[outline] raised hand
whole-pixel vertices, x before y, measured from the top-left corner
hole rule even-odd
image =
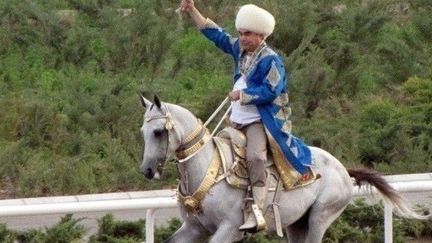
[[[188,12],[192,10],[194,6],[194,1],[192,0],[181,0],[180,9],[181,11]]]

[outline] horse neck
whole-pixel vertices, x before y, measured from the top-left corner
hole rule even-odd
[[[208,168],[212,160],[214,149],[215,149],[212,141],[211,140],[206,143],[203,148],[189,159],[178,164],[177,168],[179,173],[179,178],[181,182],[183,192],[188,193],[193,193],[199,186],[201,182],[204,178],[206,174]],[[182,126],[181,129],[181,139],[183,139],[195,129],[199,125],[198,120],[192,113],[185,109],[178,106],[174,106],[169,108],[174,110],[176,123]]]
[[[209,141],[202,149],[202,150],[188,160],[178,165],[179,178],[181,182],[182,187],[182,191],[188,194],[191,194],[196,191],[203,180],[206,174],[210,164],[212,161],[213,153],[214,149],[213,142]]]

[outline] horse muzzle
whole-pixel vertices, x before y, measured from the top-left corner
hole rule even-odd
[[[160,179],[161,177],[163,168],[162,163],[159,163],[156,169],[153,169],[149,167],[141,169],[141,173],[148,179]]]
[[[151,168],[146,168],[148,169],[141,170],[142,174],[148,179],[153,179],[155,175],[154,169],[153,171]]]

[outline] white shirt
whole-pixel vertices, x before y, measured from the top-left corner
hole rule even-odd
[[[249,105],[241,105],[239,100],[236,101],[232,102],[232,109],[230,117],[230,120],[238,124],[245,125],[250,124],[261,119],[260,115],[257,109],[256,105],[251,104]],[[244,75],[242,75],[235,83],[233,89],[233,91],[240,90],[247,88],[246,80]]]

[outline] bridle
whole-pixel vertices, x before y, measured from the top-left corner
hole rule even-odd
[[[211,137],[209,132],[207,128],[203,126],[201,120],[197,119],[198,121],[198,126],[185,138],[181,140],[178,148],[175,152],[175,157],[178,159],[177,162],[180,163],[187,161],[199,152],[210,139]],[[166,112],[160,115],[150,116],[144,117],[145,122],[149,122],[153,120],[164,119],[166,120],[164,128],[168,133],[167,140],[167,146],[164,160],[162,166],[166,163],[167,160],[173,157],[173,154],[169,154],[169,147],[171,134],[175,133],[175,126],[174,121],[170,112],[167,106],[163,102],[162,104],[164,109],[160,109]]]
[[[193,193],[189,193],[189,189],[186,189],[186,193],[182,193],[180,183],[185,183],[180,180],[178,192],[178,199],[181,204],[185,206],[187,211],[195,214],[201,210],[201,202],[207,194],[211,187],[225,177],[224,175],[219,179],[217,179],[221,165],[221,156],[215,149],[212,159],[205,175],[197,189]],[[177,163],[180,164],[188,161],[202,150],[208,141],[212,140],[213,135],[223,120],[219,122],[212,134],[210,134],[206,126],[215,115],[229,99],[227,98],[203,126],[201,120],[197,119],[198,126],[187,136],[179,142],[179,146],[174,153],[177,158]],[[172,155],[168,155],[171,134],[174,133],[175,125],[172,117],[167,106],[163,102],[161,105],[162,114],[158,115],[145,117],[145,122],[149,122],[158,119],[165,119],[166,121],[164,127],[168,134],[167,139],[167,150],[165,155],[165,159],[162,163],[158,165],[158,169],[163,167],[166,162]],[[225,118],[231,107],[231,105],[223,116]],[[188,179],[186,175],[186,184]]]

